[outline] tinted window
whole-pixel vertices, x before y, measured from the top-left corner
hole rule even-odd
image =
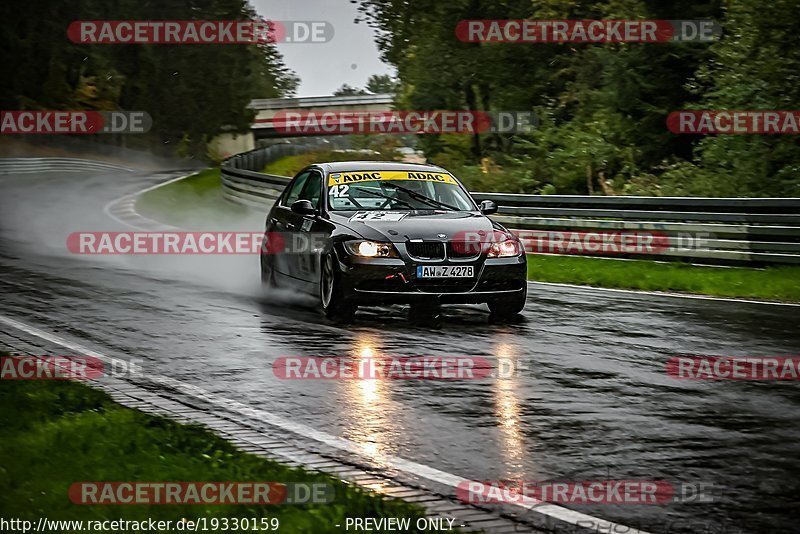
[[[299,199],[302,190],[306,183],[311,171],[306,171],[296,177],[289,187],[288,192],[284,198],[283,205],[290,207],[295,201]]]
[[[318,206],[321,194],[321,174],[318,172],[312,172],[306,181],[306,184],[299,198],[309,200],[316,209]]]

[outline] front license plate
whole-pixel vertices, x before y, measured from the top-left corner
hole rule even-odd
[[[417,266],[417,278],[466,278],[474,276],[474,266]]]

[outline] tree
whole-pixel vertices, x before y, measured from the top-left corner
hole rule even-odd
[[[365,87],[367,92],[374,94],[394,94],[398,87],[397,81],[389,75],[371,75],[369,78]]]
[[[346,96],[361,95],[365,95],[368,93],[362,89],[355,88],[345,83],[338,89],[334,91],[333,96]]]
[[[468,145],[452,136],[424,136],[420,142],[429,160],[447,160],[488,170],[487,159],[509,169],[518,169],[519,184],[562,193],[623,192],[632,181],[651,183],[664,172],[665,163],[691,157],[694,140],[672,135],[664,124],[670,111],[696,107],[704,95],[689,89],[699,68],[713,59],[707,43],[687,44],[606,43],[602,44],[464,43],[454,37],[457,22],[472,19],[722,19],[721,0],[658,2],[650,0],[592,0],[581,2],[510,0],[487,2],[479,0],[360,0],[359,11],[376,32],[383,59],[396,67],[399,80],[398,105],[407,109],[465,109],[481,111],[536,111],[543,119],[542,130],[533,134],[475,134]],[[750,0],[753,11],[768,0]]]
[[[796,16],[797,2],[792,0],[755,1],[751,0],[729,0],[726,4],[726,15],[723,38],[711,47],[711,61],[704,65],[690,85],[694,92],[702,97],[702,108],[736,110],[796,110],[800,97],[800,47],[796,38],[800,33],[800,21]],[[729,196],[800,196],[800,148],[794,135],[719,135],[700,139],[693,162],[674,165],[667,174],[667,184],[673,194],[715,194]]]
[[[4,82],[0,88],[1,109],[122,109],[147,111],[153,119],[153,130],[147,135],[130,137],[130,141],[154,149],[184,145],[192,155],[204,157],[208,140],[223,131],[249,129],[254,113],[247,106],[252,99],[291,95],[297,87],[297,77],[284,66],[280,55],[273,44],[249,45],[88,45],[71,43],[65,39],[66,29],[73,20],[189,20],[198,18],[222,20],[252,20],[258,16],[244,0],[187,0],[182,2],[144,3],[134,0],[66,0],[56,3],[46,0],[31,0],[24,2],[0,3],[0,28],[4,47],[0,47],[0,59],[5,70]]]

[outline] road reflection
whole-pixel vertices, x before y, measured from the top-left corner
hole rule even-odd
[[[396,380],[384,379],[346,379],[337,381],[340,401],[339,413],[343,423],[343,436],[361,445],[363,453],[367,455],[378,465],[386,466],[386,456],[401,455],[397,445],[403,443],[408,439],[408,430],[404,425],[402,404],[393,398],[394,389],[399,385]],[[503,468],[502,476],[507,479],[521,479],[526,475],[525,462],[529,461],[523,429],[522,408],[520,401],[520,377],[515,374],[521,363],[518,349],[514,344],[501,342],[493,349],[494,363],[498,368],[494,377],[471,382],[473,386],[484,390],[492,399],[492,416],[499,431],[497,449],[501,456]],[[362,366],[372,358],[380,358],[390,356],[383,354],[376,339],[372,334],[357,334],[348,353],[343,356],[352,358],[356,366]]]
[[[522,431],[521,411],[518,392],[519,385],[519,378],[513,375],[513,370],[519,369],[519,356],[514,346],[508,343],[499,343],[496,348],[494,354],[497,360],[498,375],[493,380],[493,387],[496,417],[500,433],[500,440],[499,447],[502,452],[505,467],[504,478],[509,479],[522,479],[525,475],[525,446],[524,435]]]
[[[364,453],[368,455],[378,464],[382,464],[386,456],[397,452],[393,444],[398,443],[398,438],[406,433],[393,413],[399,408],[391,397],[391,382],[379,379],[350,379],[339,381],[347,424],[344,431],[344,436],[362,445]],[[351,356],[359,367],[371,358],[381,357],[374,337],[366,334],[357,334]]]

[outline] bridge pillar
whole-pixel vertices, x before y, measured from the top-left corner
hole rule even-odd
[[[255,148],[254,134],[251,131],[246,133],[224,133],[217,136],[209,142],[209,150],[213,159],[218,160],[224,159],[233,155],[252,150]]]

